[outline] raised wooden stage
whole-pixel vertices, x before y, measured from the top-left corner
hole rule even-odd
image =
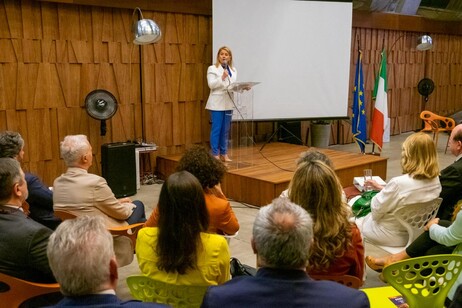
[[[221,187],[227,197],[237,201],[259,206],[268,204],[283,191],[287,188],[295,170],[296,166],[295,162],[301,152],[306,151],[308,147],[278,142],[267,144],[260,153],[260,146],[252,146],[232,149],[229,154],[234,161],[227,164],[228,169]],[[373,169],[373,175],[377,175],[386,180],[387,164],[387,159],[379,156],[368,155],[324,149],[317,149],[330,157],[334,164],[335,170],[341,181],[343,187],[352,186],[354,176],[362,176],[363,169]],[[158,176],[164,179],[174,171],[181,155],[157,156],[157,168]]]

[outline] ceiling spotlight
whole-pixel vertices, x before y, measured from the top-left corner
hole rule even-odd
[[[428,35],[423,35],[419,37],[417,41],[417,45],[416,49],[421,51],[428,50],[432,48],[432,38]]]
[[[139,45],[154,43],[160,40],[161,36],[161,31],[158,25],[151,19],[144,19],[140,8],[136,7],[134,11],[132,17],[132,21],[136,11],[140,12],[139,13],[139,20],[137,20],[133,23],[132,30],[134,37],[133,43]]]

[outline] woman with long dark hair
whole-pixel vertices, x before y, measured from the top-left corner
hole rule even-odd
[[[136,253],[141,272],[151,278],[173,284],[186,285],[215,285],[223,283],[228,280],[230,271],[229,264],[230,255],[226,240],[220,235],[206,233],[209,222],[209,218],[205,203],[203,190],[198,180],[190,173],[185,170],[171,174],[161,189],[158,206],[159,215],[157,227],[152,228],[148,227],[141,229],[138,234],[136,249]]]

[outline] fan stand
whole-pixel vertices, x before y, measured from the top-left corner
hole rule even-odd
[[[101,120],[100,129],[100,134],[101,136],[105,136],[107,131],[106,120]]]

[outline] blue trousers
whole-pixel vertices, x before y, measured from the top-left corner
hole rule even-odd
[[[127,223],[130,224],[141,223],[146,221],[145,209],[144,205],[141,201],[137,200],[131,202],[136,205],[136,208],[134,208],[132,214],[126,220]]]
[[[213,156],[222,155],[226,155],[228,148],[228,142],[229,132],[231,124],[232,115],[233,111],[231,110],[220,111],[216,111],[210,110],[212,125],[210,135],[210,145],[212,152]]]

